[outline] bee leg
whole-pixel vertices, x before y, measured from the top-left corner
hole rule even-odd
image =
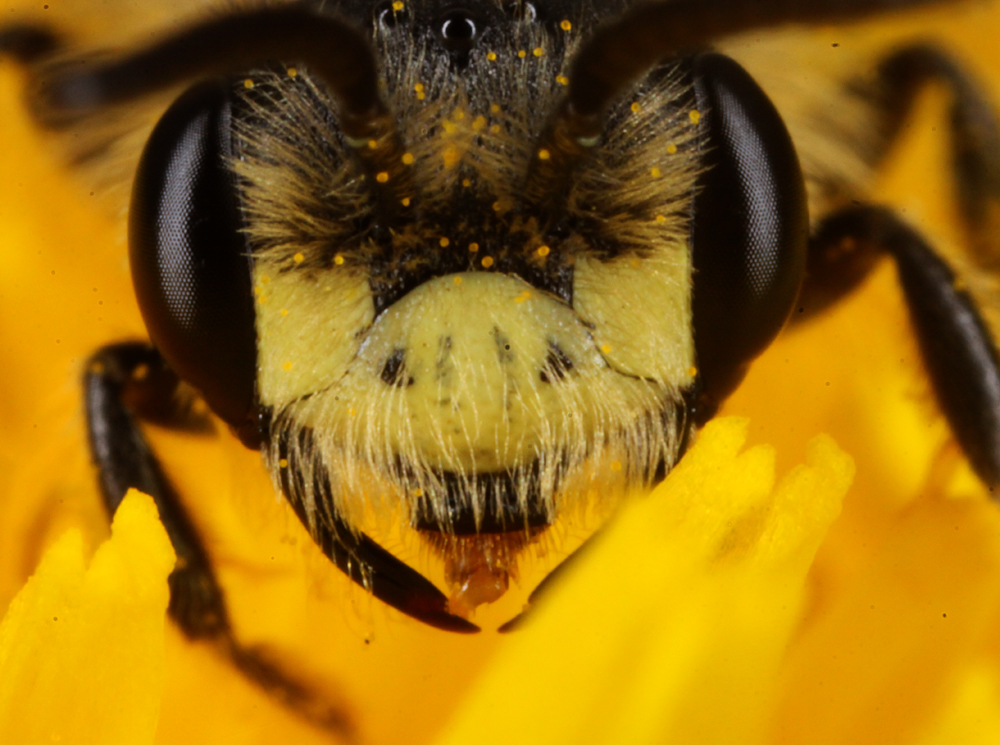
[[[875,162],[882,160],[903,129],[919,93],[934,82],[944,84],[952,95],[948,115],[956,197],[971,259],[984,269],[1000,272],[1000,126],[995,109],[977,82],[954,60],[939,48],[925,44],[902,47],[884,59],[877,68],[875,82],[860,89],[860,94],[871,100],[879,111],[877,142],[873,156]],[[858,286],[881,255],[876,251],[858,251],[859,247],[817,236],[810,253],[806,279],[795,321],[807,318],[822,310]]]
[[[1000,270],[1000,124],[994,107],[981,86],[961,65],[940,49],[923,43],[899,49],[879,65],[875,98],[883,112],[883,128],[887,143],[891,142],[902,129],[916,97],[929,83],[937,82],[946,86],[952,96],[948,112],[952,165],[955,176],[956,198],[966,232],[971,258],[985,269]]]
[[[876,206],[856,206],[836,213],[823,222],[810,244],[810,276],[804,290],[823,286],[821,272],[828,269],[834,277],[825,289],[829,297],[848,283],[844,278],[863,276],[864,268],[885,253],[894,259],[921,354],[938,401],[958,441],[977,474],[991,487],[1000,483],[1000,358],[989,330],[972,297],[957,280],[953,271],[918,232],[888,209]]]
[[[59,47],[59,43],[54,33],[43,27],[25,24],[12,24],[0,28],[0,55],[7,55],[23,64],[30,63],[51,54]]]
[[[89,359],[84,376],[86,415],[89,445],[98,473],[100,487],[109,515],[113,515],[130,487],[151,495],[177,556],[177,565],[168,579],[170,594],[168,613],[189,639],[210,641],[218,646],[241,672],[299,714],[324,728],[350,735],[350,724],[344,712],[319,699],[305,686],[289,679],[257,650],[244,647],[234,637],[223,594],[203,544],[139,426],[139,418],[173,426],[191,427],[191,420],[178,420],[174,398],[179,381],[157,350],[148,344],[135,342],[105,346]]]

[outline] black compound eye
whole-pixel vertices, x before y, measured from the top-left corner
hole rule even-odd
[[[409,13],[404,3],[399,0],[393,0],[377,5],[373,15],[378,26],[384,29],[392,29],[408,23],[410,19]]]
[[[226,163],[232,154],[230,129],[232,94],[226,83],[201,83],[183,94],[160,119],[146,145],[136,175],[129,217],[130,264],[138,302],[152,341],[178,375],[199,390],[212,410],[233,426],[243,425],[254,410],[256,377],[256,336],[249,253],[243,233],[235,181]]]
[[[707,419],[742,379],[750,362],[767,347],[786,321],[796,299],[803,276],[808,238],[808,217],[805,186],[791,138],[775,107],[749,74],[731,58],[709,52],[694,59],[693,70],[699,110],[705,112],[707,136],[703,161],[707,167],[699,179],[692,234],[694,275],[693,322],[702,398],[698,419]]]

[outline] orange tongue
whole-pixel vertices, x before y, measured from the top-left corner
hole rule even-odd
[[[520,531],[508,533],[456,536],[444,534],[424,534],[445,562],[445,580],[450,588],[449,612],[468,619],[478,606],[496,601],[506,593],[512,580],[517,580],[517,558],[532,539],[530,535]]]
[[[500,598],[508,589],[510,576],[507,570],[482,564],[466,572],[456,581],[448,581],[453,593],[448,602],[448,609],[452,614],[468,619],[479,605],[493,602]]]

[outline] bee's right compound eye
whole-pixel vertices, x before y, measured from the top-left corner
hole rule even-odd
[[[211,82],[192,87],[172,105],[157,124],[143,152],[133,189],[129,226],[130,259],[133,281],[139,305],[152,341],[177,374],[199,390],[212,410],[234,427],[242,426],[254,410],[257,351],[249,250],[243,233],[236,183],[227,163],[232,154],[230,129],[232,93],[227,83]]]

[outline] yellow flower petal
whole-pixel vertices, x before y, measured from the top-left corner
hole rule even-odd
[[[739,453],[746,437],[747,421],[724,418],[708,424],[683,462],[649,498],[630,503],[518,635],[509,639],[439,742],[445,745],[464,743],[749,743],[762,741],[777,672],[803,607],[805,575],[853,477],[853,462],[826,437],[816,438],[808,448],[807,464],[794,469],[774,488],[774,453],[765,445]]]
[[[85,567],[81,533],[75,529],[67,532],[46,552],[36,572],[12,602],[0,627],[0,743],[62,743],[103,745],[152,743],[158,721],[164,674],[164,622],[168,596],[166,578],[175,563],[175,556],[151,498],[132,490],[120,507],[112,524],[112,537],[97,550],[89,566]]]

